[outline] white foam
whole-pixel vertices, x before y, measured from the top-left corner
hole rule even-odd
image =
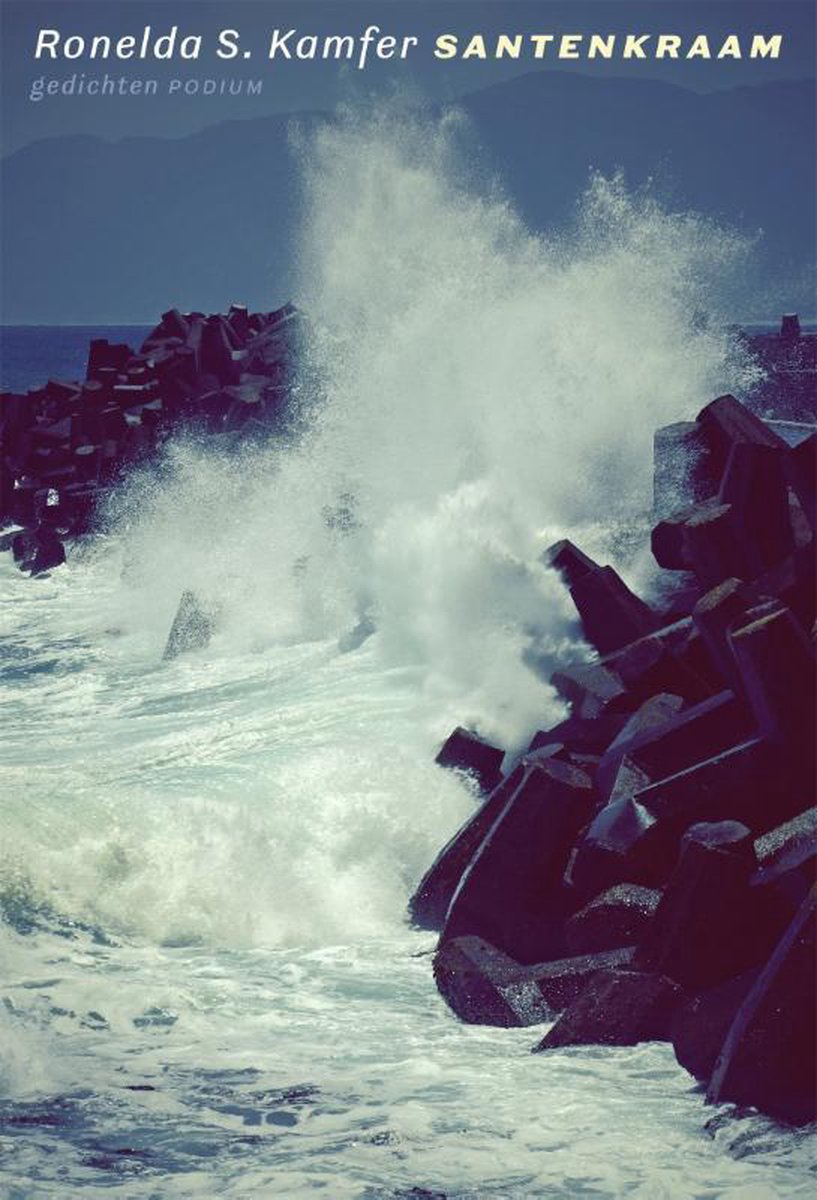
[[[699,218],[667,215],[649,197],[629,195],[621,181],[592,180],[570,235],[533,236],[490,180],[481,180],[459,154],[464,122],[455,113],[433,121],[392,112],[361,122],[351,113],[325,125],[301,151],[305,191],[298,301],[311,317],[302,391],[306,427],[296,445],[248,449],[233,459],[181,439],[169,447],[162,471],[134,476],[112,519],[111,538],[40,585],[20,609],[23,640],[76,639],[59,654],[79,669],[44,673],[22,688],[9,778],[27,815],[12,843],[35,891],[108,928],[161,940],[200,938],[225,945],[319,943],[379,934],[401,922],[412,885],[473,802],[461,784],[431,765],[435,747],[454,723],[467,723],[513,750],[562,713],[549,687],[524,664],[531,651],[545,663],[578,651],[575,621],[562,587],[538,560],[547,541],[569,534],[606,556],[612,530],[640,521],[650,503],[652,430],[689,414],[741,378],[732,348],[718,321],[717,285],[741,259],[741,243]],[[180,594],[190,587],[221,613],[218,632],[207,650],[162,666],[161,653]],[[339,656],[336,646],[364,615],[378,630],[361,651]]]

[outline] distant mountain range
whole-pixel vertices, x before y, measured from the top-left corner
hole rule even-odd
[[[2,165],[2,318],[5,323],[120,323],[150,321],[164,307],[221,311],[234,299],[265,310],[290,298],[292,235],[297,199],[296,170],[288,149],[288,116],[222,123],[183,139],[128,138],[114,144],[88,135],[36,141],[5,158]],[[812,308],[815,255],[815,122],[813,81],[782,82],[699,95],[662,82],[539,71],[465,96],[459,104],[471,117],[487,163],[501,176],[522,215],[534,229],[557,228],[568,219],[592,168],[608,173],[620,168],[636,188],[652,178],[670,207],[696,210],[750,233],[763,229],[767,273],[787,279],[789,306]],[[306,113],[298,119],[309,125],[320,116]]]

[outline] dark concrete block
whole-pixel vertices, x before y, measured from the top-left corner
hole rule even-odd
[[[627,882],[662,888],[676,866],[681,837],[688,827],[700,821],[742,820],[756,833],[769,829],[792,814],[792,807],[803,807],[799,793],[792,791],[792,774],[784,759],[760,739],[754,739],[672,776],[608,803],[589,824],[570,859],[566,880],[580,903],[619,883]]]
[[[736,540],[753,577],[792,553],[795,548],[790,512],[786,470],[787,459],[791,451],[748,442],[738,442],[732,446],[719,492],[720,502],[731,506]]]
[[[655,633],[630,645],[604,661],[603,665],[617,674],[635,707],[659,693],[668,693],[676,695],[691,703],[699,702],[712,692],[711,671],[705,658],[701,667],[700,654],[695,653],[688,636],[668,637],[660,630]]]
[[[623,946],[633,946],[639,943],[650,926],[661,897],[659,890],[626,883],[617,885],[598,896],[569,919],[566,925],[566,942],[569,952],[574,955],[587,954]]]
[[[733,396],[727,394],[716,399],[704,407],[696,419],[704,434],[716,469],[724,470],[733,445],[737,443],[746,442],[785,450],[786,442]]]
[[[150,402],[158,396],[158,385],[155,379],[141,383],[115,384],[112,390],[112,399],[122,410],[145,405]]]
[[[90,380],[110,378],[103,375],[102,371],[117,373],[123,369],[133,353],[132,349],[127,345],[110,343],[107,339],[95,339],[90,342],[86,373],[86,378]]]
[[[731,475],[727,471],[727,481],[732,481],[725,494],[735,499],[728,500],[722,495],[675,513],[659,522],[651,532],[652,554],[660,566],[670,570],[693,572],[703,588],[710,589],[727,578],[752,579],[770,563],[783,556],[794,546],[786,493],[778,489],[776,505],[771,500],[767,510],[756,500],[746,484],[752,477],[751,468],[759,458],[768,468],[765,475],[775,471],[778,484],[782,476],[783,459],[767,448],[741,445],[734,450]],[[758,467],[754,474],[761,477],[765,472]]]
[[[616,744],[616,752],[625,752],[654,782],[673,775],[687,767],[707,759],[747,739],[754,731],[754,724],[743,702],[726,690],[695,705],[687,707],[664,720],[633,729],[632,735],[625,739],[623,730]]]
[[[698,514],[716,513],[721,506],[716,496],[695,505],[688,505],[664,516],[651,530],[651,550],[656,563],[664,569],[678,571],[687,571],[691,569],[685,550],[684,533],[686,522]]]
[[[631,591],[612,567],[604,566],[580,576],[570,587],[571,595],[580,617],[585,636],[600,654],[607,654],[643,637],[654,631],[659,624],[656,614],[638,597]]]
[[[614,738],[601,758],[596,779],[596,788],[601,799],[606,802],[610,797],[622,760],[653,734],[667,726],[683,709],[684,703],[681,697],[669,694],[659,693],[644,702],[635,713],[631,715],[618,735]]]
[[[700,1082],[708,1083],[727,1033],[738,1010],[758,976],[759,968],[692,996],[683,1002],[673,1014],[670,1033],[677,1062]]]
[[[757,839],[755,849],[759,864],[751,882],[752,907],[757,919],[775,940],[780,937],[811,889],[817,881],[817,808],[811,807]]]
[[[725,580],[703,596],[694,607],[692,617],[713,662],[717,667],[723,680],[734,692],[742,694],[742,686],[728,635],[734,623],[744,615],[755,599],[752,589],[746,583],[734,578]]]
[[[710,659],[708,652],[688,613],[680,618],[674,619],[645,637],[602,658],[602,664],[617,674],[639,704],[658,692],[676,693],[692,703],[723,690],[723,683]],[[671,656],[666,662],[660,658],[660,651],[664,651]]]
[[[451,900],[463,874],[484,839],[525,776],[524,768],[520,766],[496,786],[479,807],[443,848],[419,884],[408,905],[413,923],[419,927],[438,931],[442,929]]]
[[[683,555],[686,565],[696,576],[704,588],[712,588],[727,578],[750,579],[757,573],[746,554],[743,541],[739,535],[739,516],[732,505],[720,503],[700,507],[684,521],[682,533],[683,539]]]
[[[583,834],[570,858],[565,880],[581,903],[622,882],[654,886],[666,879],[674,863],[677,843],[670,838],[661,838],[656,818],[630,795],[608,804],[597,814]]]
[[[112,391],[99,380],[88,380],[82,384],[79,409],[81,413],[100,409],[106,405]]]
[[[172,309],[162,314],[161,326],[164,337],[178,338],[185,342],[189,329],[189,323],[181,313],[176,309]]]
[[[649,930],[640,944],[635,961],[640,968],[665,975],[691,991],[701,991],[742,973],[760,961],[769,948],[754,922],[748,919],[749,883],[756,867],[753,837],[747,827],[734,820],[693,825],[682,838],[678,863],[668,882]]]
[[[550,1020],[576,997],[599,969],[627,964],[633,952],[629,949],[553,962],[523,966],[479,937],[465,936],[441,943],[434,957],[434,976],[439,991],[453,1012],[464,1022],[508,1027],[529,1025]]]
[[[480,938],[471,936],[452,939],[441,944],[434,957],[434,976],[439,992],[456,1015],[467,1023],[509,1027],[522,1026],[550,1019],[551,1011],[532,978],[532,967],[524,968],[508,956]]]
[[[530,744],[529,751],[535,751],[554,743],[559,743],[572,752],[601,754],[626,723],[627,715],[623,713],[606,714],[593,719],[571,716],[548,731],[540,731],[535,734]]]
[[[538,1052],[565,1046],[596,1045],[630,1046],[644,1041],[669,1040],[672,1017],[683,997],[680,987],[668,979],[624,968],[599,971],[579,996],[565,1011],[552,1028],[534,1049]]]
[[[563,667],[551,676],[551,684],[570,706],[572,714],[579,717],[592,719],[607,711],[626,711],[630,707],[627,690],[620,679],[611,671],[598,663],[581,663]]]
[[[765,832],[794,814],[802,805],[800,794],[792,790],[796,773],[784,756],[762,738],[751,738],[745,742],[646,787],[636,794],[635,800],[657,824],[655,854],[661,853],[691,825],[701,821],[739,820],[757,834]]]
[[[101,432],[100,441],[116,441],[125,435],[127,428],[127,423],[119,405],[111,405],[106,407],[100,412]]]
[[[778,608],[732,631],[729,636],[745,694],[753,711],[758,731],[771,742],[813,755],[814,730],[817,726],[817,663],[814,647],[790,612],[784,608]]]
[[[239,383],[241,370],[239,364],[233,359],[232,352],[234,347],[229,324],[221,316],[211,316],[202,329],[199,351],[200,370],[215,375],[221,384]]]
[[[570,587],[582,577],[591,571],[599,569],[599,565],[568,539],[563,539],[546,549],[542,556],[542,561],[547,565],[558,571],[566,585]]]
[[[250,317],[246,306],[234,304],[230,306],[228,317],[229,322],[233,330],[244,344],[250,335]]]
[[[49,379],[44,389],[46,399],[55,404],[54,413],[62,414],[70,410],[71,406],[77,403],[81,390],[81,384],[71,381]]]
[[[806,631],[810,631],[817,615],[817,556],[813,540],[797,548],[795,553],[758,578],[753,586],[759,596],[776,597],[791,610],[800,624]]]
[[[484,792],[492,790],[501,780],[501,768],[504,757],[504,751],[492,745],[466,729],[458,726],[448,738],[436,756],[435,762],[440,766],[466,772],[474,777]]]
[[[732,1102],[754,1106],[780,1120],[800,1125],[817,1119],[817,1024],[814,1019],[817,977],[817,956],[815,952],[815,933],[817,929],[817,887],[811,893],[741,1005],[729,1029],[711,1079],[706,1098],[713,1103]]]
[[[15,536],[12,545],[13,554],[21,570],[36,576],[56,568],[66,561],[64,546],[56,531],[48,526],[41,526],[36,530],[27,530]]]
[[[580,829],[588,822],[595,805],[591,781],[585,773],[555,759],[526,767],[523,779],[471,861],[451,901],[443,934],[444,940],[469,934],[482,937],[524,964],[555,957],[563,947],[562,877],[569,853]]]

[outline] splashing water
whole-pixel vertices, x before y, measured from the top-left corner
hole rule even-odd
[[[649,588],[649,565],[620,551],[649,511],[653,428],[689,416],[716,393],[740,389],[750,377],[724,330],[720,285],[734,280],[748,247],[697,216],[670,214],[617,180],[591,179],[571,230],[541,237],[524,228],[494,179],[481,177],[466,124],[455,112],[434,120],[392,111],[364,119],[347,112],[296,144],[305,183],[297,301],[308,317],[298,389],[300,428],[287,442],[222,456],[188,438],[172,442],[157,469],[135,474],[117,498],[104,534],[50,578],[30,582],[2,563],[9,714],[4,723],[6,838],[0,868],[7,1009],[0,1024],[0,1079],[23,1107],[34,1093],[68,1096],[58,1110],[21,1107],[21,1127],[46,1129],[19,1145],[16,1180],[40,1178],[43,1196],[132,1174],[128,1194],[208,1194],[250,1194],[396,1196],[395,1187],[440,1186],[451,1196],[672,1195],[691,1172],[697,1195],[805,1194],[801,1149],[759,1131],[744,1163],[700,1143],[701,1105],[662,1047],[564,1057],[549,1072],[526,1052],[534,1037],[459,1027],[434,994],[424,940],[404,929],[405,900],[436,851],[475,803],[466,783],[432,765],[435,746],[455,722],[471,724],[512,750],[562,712],[550,688],[524,664],[582,652],[574,617],[557,580],[539,562],[547,542],[569,534]],[[185,588],[220,614],[209,648],[162,664],[164,641]],[[646,1150],[635,1164],[612,1140],[620,1121],[636,1125]],[[529,1097],[544,1090],[558,1123],[530,1114]],[[117,1160],[122,1129],[147,1157]]]
[[[298,302],[309,316],[301,383],[302,433],[288,443],[225,457],[189,440],[171,443],[161,470],[136,474],[117,499],[107,539],[17,606],[22,639],[68,634],[60,671],[26,683],[18,784],[45,819],[21,835],[29,867],[53,895],[65,886],[84,916],[162,939],[195,936],[263,944],[341,938],[348,927],[385,930],[401,920],[409,886],[469,804],[462,788],[429,766],[435,744],[455,722],[468,723],[513,751],[561,711],[549,686],[524,664],[530,650],[544,664],[580,651],[575,620],[560,584],[538,559],[547,542],[570,533],[592,552],[609,552],[611,532],[642,520],[650,505],[652,431],[747,378],[718,317],[718,284],[740,265],[746,246],[698,217],[667,215],[647,196],[629,196],[621,180],[592,180],[571,232],[548,239],[526,231],[493,180],[480,180],[464,158],[469,132],[455,112],[435,122],[393,112],[363,122],[349,112],[299,146],[305,185]],[[180,594],[188,587],[220,613],[218,634],[208,651],[169,667],[158,664]],[[82,803],[63,831],[51,810],[55,786]],[[362,620],[377,631],[361,651],[338,656],[338,645]],[[26,750],[46,711],[53,731],[34,762]],[[83,722],[76,764],[70,761],[80,712]],[[624,569],[648,580],[647,567],[636,559]],[[238,902],[224,903],[224,879]]]
[[[300,247],[300,302],[310,316],[308,432],[297,448],[248,455],[240,467],[178,445],[172,452],[175,482],[148,496],[138,484],[130,494],[132,577],[142,579],[152,595],[169,593],[159,621],[162,634],[181,587],[191,585],[220,604],[228,645],[336,637],[367,613],[378,628],[378,653],[386,663],[419,665],[430,696],[515,748],[546,713],[550,696],[521,663],[520,649],[533,642],[556,656],[574,633],[561,591],[537,560],[548,538],[578,531],[601,546],[611,526],[639,519],[650,508],[653,429],[688,416],[719,391],[742,386],[748,375],[718,320],[718,287],[743,259],[746,245],[698,217],[667,215],[648,197],[629,196],[621,180],[593,179],[570,234],[551,240],[531,235],[490,182],[484,196],[471,190],[458,151],[463,122],[453,113],[434,126],[391,114],[362,124],[351,115],[318,131],[303,151],[306,204]]]

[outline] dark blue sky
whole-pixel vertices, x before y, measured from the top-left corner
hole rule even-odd
[[[505,3],[483,0],[377,0],[164,0],[2,0],[2,142],[4,154],[41,137],[87,132],[113,139],[129,135],[180,136],[222,120],[329,107],[345,92],[350,73],[357,88],[375,92],[389,85],[396,77],[436,99],[453,99],[464,93],[539,67],[533,60],[442,62],[432,57],[433,40],[439,32],[454,32],[464,38],[474,32],[567,33],[677,33],[686,38],[704,32],[717,42],[728,33],[783,33],[783,54],[778,61],[583,62],[543,68],[659,78],[701,91],[815,74],[815,5],[809,0],[655,0],[649,2],[516,0]],[[201,33],[209,41],[221,27],[239,28],[245,44],[257,48],[252,62],[220,63],[210,53],[193,63],[119,62],[35,62],[33,49],[39,27],[59,28],[65,34],[138,33],[146,23],[161,33],[176,23],[182,32]],[[117,76],[264,78],[261,97],[192,98],[161,95],[151,98],[51,98],[32,104],[27,95],[36,77],[64,78],[74,73],[100,74],[106,70]],[[264,49],[270,29],[295,27],[301,32],[355,34],[373,22],[389,33],[418,35],[421,43],[406,64],[375,63],[361,74],[328,62],[266,62]]]

